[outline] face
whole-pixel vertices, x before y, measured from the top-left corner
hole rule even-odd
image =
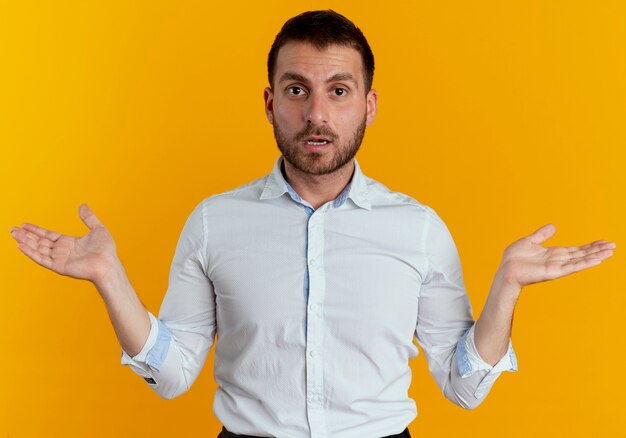
[[[376,114],[377,96],[375,89],[365,93],[361,57],[358,51],[350,47],[332,45],[321,51],[308,43],[290,42],[281,47],[277,55],[273,89],[266,88],[264,93],[266,114],[273,127],[277,144],[286,161],[286,165],[290,165],[302,172],[311,175],[323,175],[335,172],[350,164],[360,145],[367,125],[371,124]]]

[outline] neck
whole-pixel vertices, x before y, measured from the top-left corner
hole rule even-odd
[[[315,209],[338,197],[351,179],[355,169],[354,159],[348,162],[344,166],[329,174],[321,175],[311,175],[303,172],[293,167],[290,163],[283,159],[284,167],[287,181],[300,197],[311,205]]]

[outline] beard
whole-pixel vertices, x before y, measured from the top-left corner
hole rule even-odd
[[[329,128],[323,126],[315,127],[308,125],[290,139],[275,121],[273,125],[274,135],[279,149],[285,160],[301,172],[311,175],[324,175],[332,173],[341,168],[353,159],[362,143],[366,126],[366,116],[364,116],[362,122],[356,129],[351,137],[343,142],[337,143],[338,136]],[[306,150],[301,143],[313,135],[322,136],[333,142],[330,146],[331,150],[324,153],[311,152]],[[326,157],[332,152],[332,157]]]

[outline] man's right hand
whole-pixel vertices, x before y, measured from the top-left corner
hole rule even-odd
[[[33,224],[26,223],[21,227],[11,227],[12,237],[19,242],[18,248],[27,256],[40,265],[60,274],[75,278],[88,280],[96,284],[104,278],[114,264],[119,263],[116,252],[116,245],[109,231],[98,219],[91,209],[84,203],[79,208],[79,216],[90,231],[82,237],[75,237],[61,234],[55,231],[45,229]]]
[[[131,357],[139,353],[146,342],[151,328],[151,324],[148,313],[135,292],[116,253],[116,246],[110,233],[86,204],[79,206],[79,215],[90,231],[82,237],[68,236],[27,223],[20,227],[11,227],[11,234],[19,243],[18,248],[31,259],[37,263],[57,273],[75,278],[88,280],[94,283],[105,303],[113,326],[121,346]]]

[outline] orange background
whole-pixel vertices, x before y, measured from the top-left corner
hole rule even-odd
[[[375,53],[377,65],[374,84],[379,94],[379,117],[369,129],[358,157],[365,174],[434,208],[448,224],[461,255],[468,292],[478,318],[505,246],[551,221],[558,228],[549,245],[576,245],[603,238],[618,242],[615,256],[594,269],[524,289],[515,316],[513,339],[521,371],[502,375],[481,407],[467,412],[445,400],[429,375],[422,355],[413,361],[414,379],[410,394],[417,402],[419,415],[409,428],[414,436],[517,437],[540,436],[614,436],[626,430],[624,408],[624,260],[619,247],[625,240],[626,7],[623,1],[580,2],[574,1],[380,2],[359,6],[347,2],[283,1],[249,2],[65,2],[1,1],[0,6],[0,194],[2,202],[0,250],[3,281],[0,335],[1,346],[0,437],[135,436],[216,436],[221,427],[212,412],[212,356],[191,390],[175,400],[163,401],[129,368],[120,365],[120,349],[101,298],[90,283],[59,276],[22,256],[8,230],[26,221],[77,236],[87,232],[77,214],[79,204],[86,201],[111,231],[130,278],[143,303],[156,315],[166,289],[170,262],[184,221],[200,199],[236,187],[270,172],[278,151],[263,111],[262,91],[266,84],[265,56],[283,21],[307,9],[334,8],[361,26]]]

